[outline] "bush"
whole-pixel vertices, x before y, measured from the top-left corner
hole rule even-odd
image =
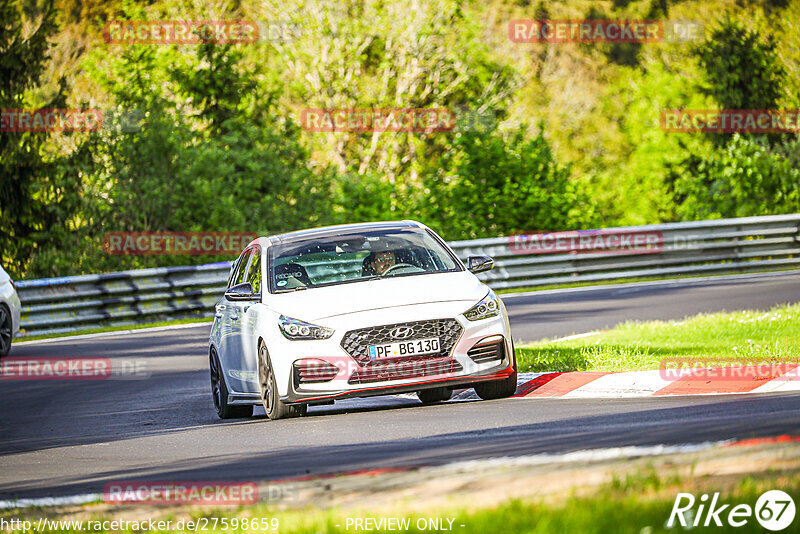
[[[570,181],[570,169],[556,163],[553,153],[542,132],[533,139],[525,139],[526,128],[523,126],[510,132],[468,132],[460,134],[455,141],[455,150],[448,156],[441,172],[428,176],[426,210],[429,220],[434,222],[448,239],[466,239],[501,236],[540,230],[559,230],[585,228],[593,224],[594,212],[588,197],[578,185]]]
[[[800,212],[800,169],[797,164],[800,154],[800,140],[785,141],[776,151],[771,150],[764,137],[746,137],[735,134],[727,145],[712,149],[708,152],[691,154],[684,162],[674,181],[674,189],[678,215],[684,220],[693,220],[793,213]]]

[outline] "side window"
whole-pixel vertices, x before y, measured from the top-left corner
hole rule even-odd
[[[242,264],[243,258],[246,262],[246,256],[242,255],[236,259],[233,264],[230,273],[227,286],[229,288],[234,285],[234,281],[236,278],[240,268]]]
[[[251,251],[247,251],[242,259],[239,270],[236,275],[234,285],[240,284],[245,281],[245,277],[247,270],[247,266],[251,260]]]
[[[261,272],[261,251],[260,247],[256,247],[251,250],[252,258],[249,264],[245,281],[251,284],[255,294],[259,294],[261,291],[261,283],[262,279]]]
[[[251,257],[251,250],[247,250],[239,257],[238,264],[231,278],[229,286],[230,287],[237,285],[243,282],[247,269],[248,263]]]

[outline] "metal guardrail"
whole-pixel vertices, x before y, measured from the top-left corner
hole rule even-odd
[[[518,236],[451,242],[451,246],[463,261],[470,255],[487,255],[495,258],[495,269],[478,276],[495,289],[505,289],[633,278],[753,272],[785,269],[800,266],[800,214],[637,226],[571,233],[589,238],[598,234],[634,235],[643,233],[660,236],[660,242],[655,248],[596,252],[588,249],[547,253],[529,247],[530,241]],[[158,319],[194,316],[210,318],[215,304],[224,290],[231,262],[220,262],[200,266],[145,269],[103,274],[21,281],[16,284],[22,304],[22,336],[28,335],[72,332],[107,325],[119,325],[151,322]]]

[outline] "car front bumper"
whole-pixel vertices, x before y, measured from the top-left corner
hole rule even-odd
[[[514,373],[515,367],[513,363],[509,364],[503,363],[496,366],[493,370],[480,372],[468,375],[430,377],[425,379],[405,381],[398,383],[387,381],[368,386],[349,389],[322,391],[310,391],[297,388],[292,383],[289,395],[282,397],[281,401],[288,404],[324,402],[334,400],[358,397],[367,397],[417,392],[424,389],[439,387],[445,387],[453,389],[471,387],[477,383],[505,379]]]

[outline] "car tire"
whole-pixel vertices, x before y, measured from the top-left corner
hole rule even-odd
[[[476,384],[474,387],[475,391],[480,398],[484,400],[490,400],[509,397],[516,392],[517,384],[517,373],[515,369],[510,376],[505,379],[492,381]]]
[[[417,391],[417,395],[420,401],[424,404],[431,404],[449,400],[452,396],[453,391],[450,388],[442,387],[428,389]]]
[[[11,313],[8,307],[4,304],[0,304],[0,357],[3,357],[9,354],[13,337],[13,329]]]
[[[474,388],[478,396],[484,400],[489,400],[509,397],[515,393],[517,388],[517,370],[515,354],[515,350],[512,342],[511,348],[512,360],[512,367],[513,371],[511,375],[504,379],[476,384]]]
[[[265,344],[263,340],[259,342],[258,355],[258,372],[262,403],[269,419],[274,420],[301,416],[306,414],[307,410],[307,405],[303,404],[299,405],[290,405],[283,403],[280,399],[274,373],[272,369],[271,360]]]
[[[222,369],[216,352],[213,348],[210,355],[210,371],[212,394],[215,409],[220,419],[224,419],[247,418],[252,416],[253,412],[253,405],[228,405],[228,391],[222,373]]]

